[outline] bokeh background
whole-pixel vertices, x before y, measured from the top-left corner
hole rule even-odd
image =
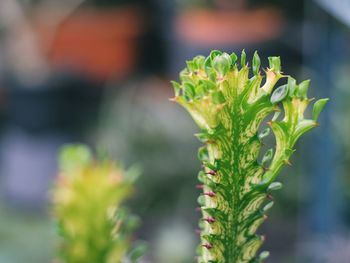
[[[240,52],[244,47],[249,56],[257,49],[266,65],[267,55],[281,55],[283,72],[296,76],[297,80],[312,79],[311,96],[331,98],[320,120],[321,127],[304,136],[292,161],[294,167],[285,169],[280,178],[286,187],[275,195],[277,201],[269,219],[260,231],[268,236],[264,248],[273,251],[268,263],[348,263],[350,256],[350,41],[350,0],[344,0],[142,0],[0,0],[0,263],[44,263],[52,261],[56,244],[54,224],[50,218],[50,190],[57,172],[57,151],[62,144],[72,142],[84,142],[120,160],[127,166],[137,163],[143,167],[143,173],[137,185],[135,196],[129,203],[131,209],[143,219],[136,237],[148,241],[150,248],[143,262],[166,263],[182,263],[193,262],[198,238],[195,231],[199,215],[195,211],[198,192],[195,188],[197,171],[201,168],[195,152],[199,145],[193,135],[198,129],[185,111],[167,100],[173,94],[169,83],[185,65],[185,61],[198,54],[207,55],[211,49]]]

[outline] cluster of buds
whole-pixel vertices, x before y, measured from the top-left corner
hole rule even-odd
[[[265,220],[267,211],[272,207],[271,192],[281,188],[282,184],[274,181],[283,166],[288,165],[296,143],[300,136],[318,125],[317,120],[328,99],[320,99],[314,103],[311,118],[305,118],[304,113],[311,100],[306,96],[311,81],[307,80],[297,84],[295,79],[282,73],[280,57],[269,57],[269,67],[262,72],[260,68],[260,57],[255,51],[250,68],[248,64],[245,52],[241,53],[240,60],[235,53],[229,54],[214,50],[208,57],[198,56],[187,62],[187,66],[180,74],[180,83],[172,82],[176,96],[171,99],[185,108],[202,131],[196,137],[205,144],[199,150],[198,155],[203,164],[203,170],[199,172],[198,178],[201,183],[198,187],[203,191],[198,200],[202,217],[199,224],[201,244],[198,248],[198,263],[239,263],[262,262],[270,255],[266,250],[256,255],[265,238],[255,232]],[[276,142],[275,147],[267,151],[259,161],[259,156],[264,138],[270,134],[272,129]],[[270,126],[261,132],[262,122],[271,115],[271,120],[266,123]],[[277,82],[284,79],[286,84],[275,88]]]

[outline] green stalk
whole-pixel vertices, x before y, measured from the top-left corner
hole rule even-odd
[[[246,53],[242,52],[239,65],[237,56],[234,52],[231,55],[215,50],[208,57],[198,56],[187,62],[187,66],[180,74],[180,83],[172,82],[175,92],[174,100],[187,110],[201,130],[197,136],[205,145],[199,149],[198,154],[204,168],[198,176],[203,192],[198,199],[203,217],[200,222],[201,236],[201,243],[198,249],[198,262],[235,263],[263,262],[270,254],[264,250],[258,257],[257,252],[264,241],[264,237],[256,233],[258,228],[266,219],[266,212],[272,207],[271,192],[282,187],[281,183],[274,181],[284,165],[288,164],[298,138],[306,132],[317,126],[317,119],[328,99],[322,99],[314,102],[312,119],[304,118],[304,112],[311,100],[306,96],[310,81],[304,81],[298,85],[293,78],[282,74],[280,57],[269,57],[269,67],[261,75],[260,68],[260,59],[256,51],[250,69],[246,61]],[[269,128],[259,132],[262,122],[274,112],[273,119],[267,122],[274,134],[276,141],[276,146],[265,153],[262,160],[258,160],[263,138],[269,134]],[[287,83],[275,89],[276,83],[283,78],[287,78]],[[280,105],[283,109],[284,118],[279,120],[278,116],[281,112]]]

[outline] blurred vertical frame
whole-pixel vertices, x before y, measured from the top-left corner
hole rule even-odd
[[[307,182],[309,193],[307,206],[303,206],[300,231],[302,241],[320,242],[322,246],[326,247],[330,238],[342,229],[343,225],[340,216],[341,195],[339,191],[339,174],[337,174],[337,163],[336,158],[340,151],[336,141],[333,140],[335,135],[334,129],[331,118],[334,113],[334,108],[331,104],[325,111],[323,116],[321,117],[322,129],[317,130],[303,148],[314,148],[313,155],[305,155],[304,163],[307,163],[305,173],[310,177],[299,179]],[[336,96],[335,83],[336,80],[332,78],[332,73],[335,68],[335,64],[342,59],[343,54],[340,41],[343,33],[339,29],[336,19],[332,17],[314,1],[304,1],[303,54],[305,69],[311,71],[311,77],[315,80],[318,88],[317,93],[332,99]],[[308,251],[300,251],[304,256],[309,257],[307,262],[320,262],[323,252],[316,248]],[[306,74],[310,75],[310,71]]]

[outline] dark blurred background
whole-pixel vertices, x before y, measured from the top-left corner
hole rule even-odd
[[[348,263],[350,256],[350,181],[349,177],[350,161],[350,0],[285,0],[59,0],[0,0],[0,238],[0,263],[39,263],[52,262],[55,246],[55,229],[50,217],[50,190],[57,171],[57,151],[62,144],[70,142],[85,142],[121,160],[128,166],[138,162],[143,168],[143,174],[138,183],[136,194],[129,204],[134,212],[142,218],[143,224],[136,236],[149,242],[150,249],[143,262],[168,263],[182,263],[193,262],[198,238],[195,233],[199,216],[195,211],[198,192],[195,188],[197,173],[201,166],[195,155],[199,144],[192,134],[198,130],[184,110],[167,100],[173,94],[168,81],[176,79],[186,60],[198,54],[207,55],[211,49],[240,52],[244,47],[249,56],[258,49],[266,68],[268,55],[281,55],[283,71],[294,76],[300,81],[308,78],[312,79],[311,96],[332,98],[320,121],[321,127],[303,137],[292,162],[294,167],[285,169],[280,178],[286,187],[276,195],[275,206],[269,219],[260,231],[268,236],[264,248],[273,251],[268,263]]]

